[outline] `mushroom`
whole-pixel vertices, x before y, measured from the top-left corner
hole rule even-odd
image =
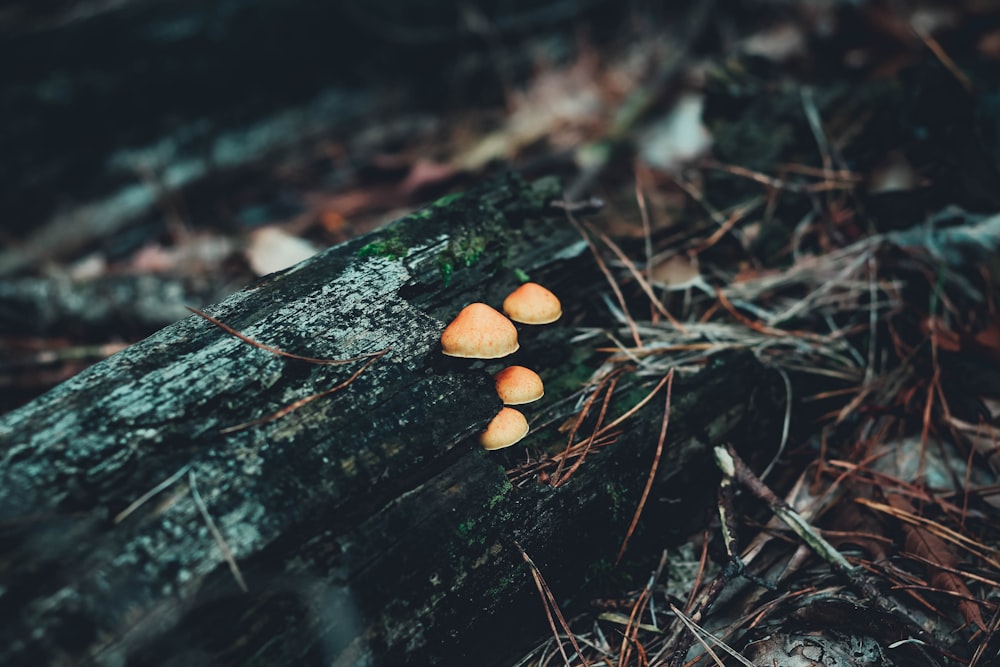
[[[449,356],[466,358],[493,359],[510,355],[519,349],[516,327],[498,311],[483,303],[472,303],[464,308],[445,329],[441,337],[442,352]]]
[[[501,449],[515,444],[527,435],[529,428],[527,421],[523,414],[512,408],[504,407],[493,419],[479,438],[480,443],[484,449],[489,450]]]
[[[519,405],[529,403],[540,399],[544,394],[544,389],[542,381],[538,374],[526,367],[516,365],[505,368],[494,376],[497,393],[505,405]]]
[[[538,284],[530,282],[526,282],[509,295],[503,302],[503,310],[512,320],[524,324],[546,324],[554,322],[562,315],[561,305],[558,299],[552,292]]]

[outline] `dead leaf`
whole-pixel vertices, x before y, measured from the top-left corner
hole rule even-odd
[[[904,549],[931,563],[936,563],[951,569],[958,569],[958,560],[951,548],[942,540],[920,526],[902,522],[901,527],[904,533]],[[976,625],[985,632],[987,627],[978,605],[971,601],[975,598],[960,576],[947,570],[927,565],[929,571],[929,582],[932,587],[955,594],[959,598],[958,607],[967,623]],[[890,495],[887,499],[890,506],[913,515],[917,513],[911,503],[900,496]]]
[[[456,170],[452,165],[424,159],[417,159],[412,165],[408,174],[401,185],[401,190],[407,194],[413,194],[428,186],[438,185],[448,181],[455,176]]]
[[[679,99],[670,113],[643,132],[639,140],[640,154],[644,162],[653,167],[670,172],[677,172],[688,164],[707,153],[712,144],[712,137],[702,122],[702,112],[704,105],[703,95],[687,94]]]
[[[250,266],[256,275],[260,276],[287,268],[314,255],[319,250],[314,245],[303,239],[291,235],[277,227],[263,227],[256,230],[251,234],[249,246],[245,249],[245,255]]]
[[[651,280],[656,286],[671,290],[682,290],[704,282],[699,269],[697,259],[683,254],[676,254],[656,262],[651,269]]]
[[[582,59],[569,68],[543,70],[533,79],[526,90],[511,96],[510,103],[513,108],[502,128],[482,138],[477,144],[453,161],[456,169],[476,171],[492,161],[513,158],[524,147],[544,139],[554,147],[574,147],[581,141],[580,129],[592,125],[600,115],[603,105],[595,63]]]

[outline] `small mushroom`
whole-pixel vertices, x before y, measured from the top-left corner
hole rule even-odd
[[[526,282],[509,295],[503,302],[503,309],[507,316],[518,323],[536,325],[553,323],[563,315],[560,302],[552,292],[538,284],[530,282]]]
[[[519,405],[529,403],[540,399],[544,394],[544,389],[542,381],[538,374],[526,367],[516,365],[505,368],[494,376],[497,393],[505,405]]]
[[[484,449],[489,450],[501,449],[515,444],[527,435],[529,428],[527,421],[523,414],[512,408],[504,407],[493,419],[479,438],[480,443]]]
[[[442,352],[449,356],[467,358],[490,359],[504,357],[519,350],[516,327],[498,311],[483,303],[472,303],[464,308],[445,329],[441,337]]]

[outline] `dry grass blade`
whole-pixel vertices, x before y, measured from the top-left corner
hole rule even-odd
[[[186,464],[173,474],[142,495],[114,517],[114,523],[117,524],[121,522],[125,519],[154,496],[180,479],[190,468],[190,464]]]
[[[914,32],[934,54],[946,69],[950,72],[966,91],[970,93],[974,92],[975,87],[967,75],[962,71],[951,57],[947,53],[936,39],[914,20],[910,25]]]
[[[587,230],[595,233],[601,240],[626,267],[658,313],[667,318],[671,325],[683,332],[684,327],[666,308],[656,296],[649,281],[639,271],[635,265],[610,237],[598,230],[591,230],[588,226]]]
[[[749,212],[761,204],[762,199],[758,198],[746,204],[740,206],[735,209],[719,224],[717,229],[707,238],[692,249],[693,253],[701,253],[717,244],[726,234],[733,230],[736,224],[745,218]]]
[[[634,320],[629,313],[624,296],[616,280],[604,261],[588,233],[570,210],[566,209],[567,218],[587,244],[601,271],[615,295],[621,310],[625,317],[633,338],[636,347],[642,347],[642,341],[640,337]]]
[[[631,408],[608,424],[597,431],[598,436],[603,435],[619,425],[628,419],[645,406],[668,381],[672,380],[672,375],[669,374],[664,376],[648,394]]]
[[[556,457],[558,461],[556,469],[552,476],[552,486],[557,487],[565,483],[579,467],[590,450],[597,435],[597,430],[603,422],[607,409],[618,381],[623,371],[619,369],[601,379],[575,420],[568,439],[567,449],[561,455]],[[603,390],[604,398],[595,429],[589,437],[585,438],[582,444],[574,442],[578,430],[591,409],[593,404]],[[571,453],[575,455],[576,461],[564,475],[563,468]]]
[[[682,611],[678,609],[675,605],[671,604],[670,609],[692,634],[695,638],[702,646],[706,653],[710,655],[717,665],[723,667],[724,663],[708,644],[706,638],[711,640],[714,644],[720,647],[738,662],[746,667],[755,667],[752,663],[726,644],[722,639],[703,629],[686,616]]]
[[[643,408],[670,379],[670,375],[665,375],[649,393],[624,413],[609,423],[602,425],[598,423],[593,432],[582,440],[574,442],[560,453],[533,463],[528,467],[509,471],[513,482],[514,478],[520,479],[551,466],[557,466],[557,473],[553,474],[553,485],[564,485],[572,473],[579,468],[585,455],[599,446],[610,444],[616,436],[614,429]],[[564,475],[556,476],[569,459],[576,459],[573,465]],[[572,437],[574,437],[579,424],[579,418],[575,423]],[[596,391],[587,402],[592,403],[596,397]],[[603,406],[599,421],[603,420],[604,413]],[[605,396],[607,402],[611,394],[606,391]],[[619,369],[616,373],[624,372]]]
[[[653,588],[662,573],[667,561],[667,552],[663,551],[657,568],[650,578],[633,605],[626,623],[626,627],[622,640],[622,644],[619,656],[619,667],[624,667],[628,666],[633,646],[640,654],[640,665],[648,665],[649,661],[646,651],[638,639],[638,631],[642,629],[660,631],[654,626],[643,626],[639,620],[650,602],[653,592]]]
[[[720,304],[734,319],[747,328],[753,331],[763,334],[780,337],[787,337],[793,333],[782,330],[755,321],[739,312],[736,308],[730,301],[723,290],[719,289],[716,294]]]
[[[850,190],[856,187],[854,179],[849,178],[843,181],[834,179],[835,173],[828,174],[826,179],[816,183],[807,184],[790,182],[783,179],[774,177],[736,165],[723,164],[710,159],[702,160],[702,166],[706,168],[725,172],[754,181],[769,188],[799,193],[816,193],[835,190]]]
[[[507,471],[508,477],[512,484],[520,486],[533,478],[537,478],[540,483],[551,484],[551,475],[549,471],[556,467],[564,458],[568,461],[576,460],[582,455],[613,444],[621,433],[620,431],[613,431],[591,439],[585,450],[578,446],[583,443],[577,443],[578,447],[570,448],[553,457],[546,457],[539,459],[530,459],[524,463]]]
[[[644,168],[637,171],[634,188],[634,194],[639,211],[643,234],[645,261],[645,278],[647,282],[652,282],[652,260],[653,256],[652,227],[644,189],[641,176],[649,173]]]
[[[581,650],[552,593],[536,565],[516,540],[514,544],[531,571],[532,577],[542,599],[544,609],[551,629],[559,650],[564,660],[566,667],[571,667],[570,661],[560,640],[560,634],[553,617],[558,620],[560,626],[570,642],[576,654],[584,667],[589,667],[590,663],[586,659]]]
[[[950,543],[983,560],[995,569],[1000,570],[1000,563],[998,551],[936,522],[917,515],[900,508],[862,498],[856,498],[855,501],[872,509],[889,515],[909,524],[923,527],[946,542]]]
[[[918,555],[926,562],[936,563],[929,567],[931,585],[939,589],[955,594],[960,598],[959,608],[967,622],[974,624],[985,631],[986,625],[978,605],[972,602],[974,598],[962,578],[954,573],[957,562],[955,555],[943,540],[921,526],[904,523],[903,528],[905,536],[905,549]],[[897,496],[890,496],[889,500],[893,507],[905,511],[913,508],[906,500]]]
[[[990,621],[989,628],[981,642],[977,647],[969,664],[968,667],[979,667],[986,655],[992,641],[1000,629],[1000,606],[997,606]]]
[[[629,540],[634,532],[647,500],[657,472],[662,453],[669,421],[674,373],[672,368],[667,375],[667,388],[662,422],[654,457],[640,500],[617,555],[615,563],[619,564],[624,555]]]

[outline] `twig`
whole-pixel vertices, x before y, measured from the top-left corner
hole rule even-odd
[[[716,462],[726,475],[732,477],[755,496],[764,501],[779,518],[798,536],[824,559],[833,566],[835,570],[849,578],[856,574],[856,570],[840,553],[812,528],[795,510],[773,493],[746,465],[731,446],[720,446],[715,448]]]
[[[746,465],[731,446],[720,446],[715,448],[716,462],[726,475],[731,476],[755,496],[767,503],[774,514],[786,524],[800,539],[829,564],[839,574],[868,599],[881,605],[881,600],[875,587],[830,544],[790,506],[775,495]]]
[[[615,565],[619,564],[624,555],[630,538],[635,530],[653,484],[662,453],[669,421],[671,405],[672,387],[675,370],[671,369],[667,375],[667,386],[663,417],[655,454],[644,489],[637,507],[617,555]]]

